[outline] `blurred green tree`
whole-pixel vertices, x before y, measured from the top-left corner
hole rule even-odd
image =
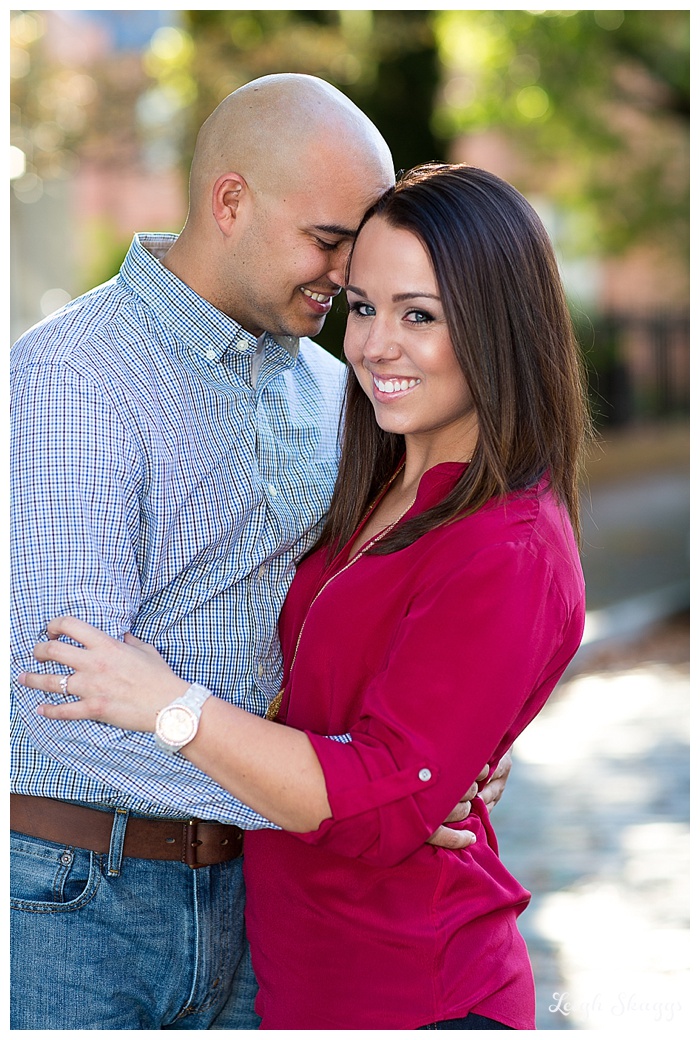
[[[38,55],[43,12],[11,13],[11,119],[13,142],[25,151],[32,168],[45,177],[69,174],[78,156],[99,155],[103,162],[123,161],[154,129],[145,122],[129,131],[143,95],[161,104],[182,127],[183,164],[188,166],[197,127],[223,96],[250,78],[276,71],[300,71],[320,75],[339,86],[373,118],[390,143],[398,168],[449,156],[454,139],[496,131],[525,156],[522,190],[540,189],[588,217],[578,227],[594,228],[597,250],[613,252],[653,233],[687,249],[689,181],[689,10],[588,11],[372,11],[195,10],[175,12],[175,24],[157,30],[146,52],[75,69]]]
[[[198,127],[224,96],[257,76],[285,71],[312,74],[328,80],[352,98],[379,127],[391,148],[398,171],[430,159],[444,159],[449,142],[433,133],[433,107],[440,84],[441,66],[430,11],[372,11],[192,10],[182,12],[177,31],[182,42],[149,57],[146,66],[151,76],[195,99],[186,111],[188,122],[183,160],[188,166]],[[342,306],[333,308],[318,339],[332,352],[340,354],[345,318]]]
[[[689,11],[475,11],[471,10],[375,11],[194,10],[171,12],[172,24],[161,24],[145,51],[75,69],[41,55],[42,12],[13,12],[11,22],[12,136],[30,165],[21,187],[32,191],[32,176],[66,176],[85,155],[113,164],[141,157],[159,135],[168,135],[188,167],[198,126],[224,96],[251,78],[280,70],[319,74],[342,89],[375,121],[391,146],[398,170],[429,159],[450,159],[458,142],[495,134],[517,158],[511,179],[525,194],[546,196],[565,213],[569,251],[607,255],[653,239],[687,263],[689,232]],[[329,320],[323,342],[336,350],[342,317]]]
[[[690,75],[689,71],[690,11],[462,11],[241,11],[183,11],[182,28],[195,45],[181,50],[196,92],[190,135],[223,95],[254,76],[282,70],[314,73],[338,85],[372,117],[389,141],[399,169],[425,160],[446,158],[456,137],[496,131],[523,155],[521,189],[544,191],[581,218],[571,222],[580,247],[611,254],[651,235],[662,237],[681,253],[688,245]]]
[[[427,159],[442,158],[445,144],[434,135],[432,127],[433,106],[440,81],[440,61],[429,11],[290,11],[270,10],[254,11],[222,10],[182,12],[182,27],[195,42],[188,69],[197,85],[197,100],[190,115],[196,128],[223,97],[250,78],[282,71],[315,74],[335,84],[353,99],[379,126],[391,147],[398,168],[407,168]]]
[[[610,255],[651,236],[664,241],[680,256],[687,250],[689,190],[690,31],[689,10],[590,11],[456,11],[436,11],[432,22],[444,69],[444,82],[434,113],[434,132],[445,140],[497,130],[529,163],[523,166],[523,191],[539,190],[581,216],[576,225],[579,249],[594,245],[597,252]]]
[[[449,159],[455,140],[495,132],[519,158],[513,180],[526,194],[545,195],[568,216],[560,232],[560,245],[571,253],[610,255],[652,238],[685,260],[689,242],[689,11],[184,11],[181,28],[195,44],[183,51],[196,92],[190,137],[219,100],[246,80],[275,71],[296,71],[317,74],[340,86],[375,121],[391,146],[398,170],[429,159]],[[328,322],[322,339],[329,348],[337,351],[343,316],[336,313]]]

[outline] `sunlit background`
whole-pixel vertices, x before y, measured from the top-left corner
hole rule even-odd
[[[433,11],[220,10],[14,11],[10,13],[11,137],[11,338],[116,271],[135,231],[179,230],[185,219],[188,164],[198,126],[224,96],[253,77],[279,71],[312,72],[336,84],[369,114],[389,141],[398,170],[429,159],[464,161],[487,168],[510,181],[534,203],[553,239],[585,357],[599,442],[590,459],[584,563],[590,595],[584,655],[544,713],[518,743],[510,788],[495,817],[506,859],[535,896],[524,921],[538,974],[538,1028],[628,1031],[688,1023],[688,663],[685,616],[689,603],[688,557],[689,301],[689,11],[481,11],[444,9]],[[339,355],[343,321],[339,312],[318,339]],[[674,642],[660,651],[648,633],[670,623]]]

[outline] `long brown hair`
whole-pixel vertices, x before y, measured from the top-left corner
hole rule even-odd
[[[494,497],[533,486],[546,473],[555,494],[568,510],[576,535],[580,539],[578,488],[583,448],[590,426],[580,358],[553,248],[537,213],[516,189],[493,174],[467,165],[426,164],[407,173],[365,216],[363,224],[374,217],[415,234],[426,247],[433,266],[454,351],[468,384],[478,421],[478,442],[471,463],[452,491],[437,506],[399,525],[371,551],[384,554],[403,548],[433,528],[474,512]],[[375,419],[373,407],[348,365],[341,458],[338,477],[325,527],[317,545],[327,545],[333,554],[351,537],[369,506],[398,467],[405,448],[402,436],[381,430]]]

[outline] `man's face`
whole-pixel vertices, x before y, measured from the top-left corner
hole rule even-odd
[[[266,330],[274,335],[313,336],[318,334],[337,294],[344,283],[346,262],[355,233],[365,211],[391,185],[377,173],[372,177],[344,170],[335,178],[310,174],[308,183],[298,190],[276,196],[257,194],[252,199],[252,208],[237,240],[232,258],[229,313],[248,331],[256,335]]]

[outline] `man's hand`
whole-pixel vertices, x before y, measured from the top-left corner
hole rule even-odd
[[[511,750],[508,750],[501,759],[491,779],[480,792],[480,795],[485,804],[490,813],[501,797],[505,788],[512,766],[512,761]],[[488,773],[488,766],[486,770],[482,770],[480,777],[483,781]]]
[[[467,847],[477,841],[473,831],[452,829],[449,825],[466,819],[471,811],[471,800],[480,793],[490,813],[503,794],[512,765],[512,759],[510,749],[500,761],[489,783],[479,792],[479,784],[485,780],[489,772],[489,765],[484,766],[477,779],[463,796],[444,822],[428,840],[428,843],[447,849],[461,849]]]

